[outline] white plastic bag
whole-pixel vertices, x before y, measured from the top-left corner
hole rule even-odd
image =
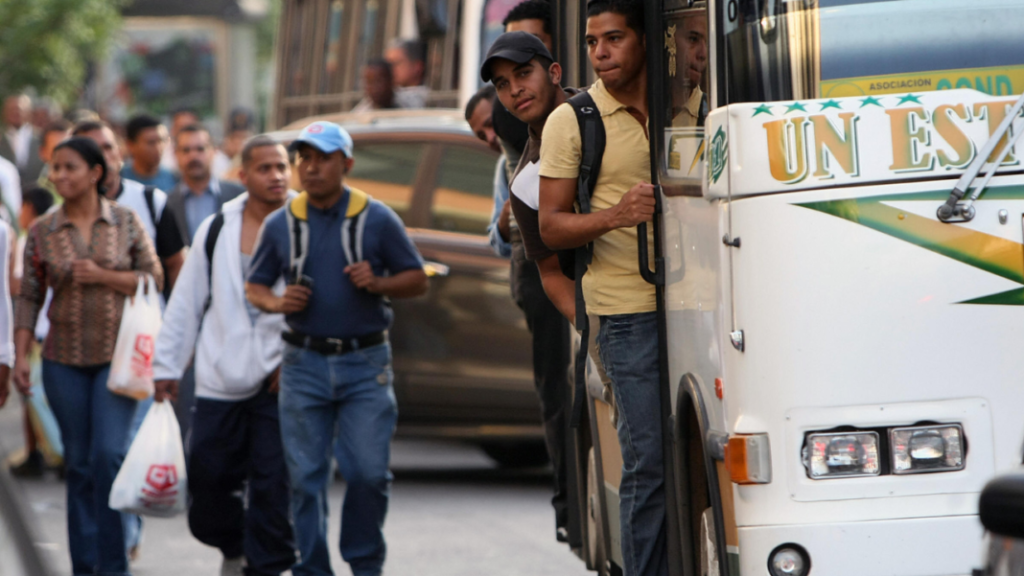
[[[108,383],[108,388],[111,392],[141,400],[154,395],[153,364],[156,338],[161,327],[161,315],[159,297],[153,277],[148,275],[148,281],[140,279],[135,296],[125,299],[124,309],[113,355]]]
[[[179,425],[170,402],[155,402],[147,413],[112,486],[108,503],[111,509],[147,516],[170,517],[185,511],[187,506],[187,478],[184,454]]]

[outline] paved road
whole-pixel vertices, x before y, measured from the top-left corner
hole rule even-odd
[[[589,574],[580,560],[554,539],[553,514],[550,505],[550,478],[543,470],[517,471],[500,470],[476,448],[455,443],[398,441],[393,448],[393,468],[396,477],[390,511],[385,530],[390,548],[385,573],[390,576],[582,576]],[[183,517],[172,519],[147,519],[142,555],[132,568],[134,576],[218,575],[220,553],[195,541],[190,535]],[[70,573],[65,527],[64,485],[53,477],[35,481],[22,481],[20,485],[36,515],[40,550],[59,575]],[[15,399],[0,411],[0,458],[20,447],[19,402]],[[342,576],[351,574],[337,552],[339,510],[345,484],[338,482],[330,490],[332,559],[335,572]]]

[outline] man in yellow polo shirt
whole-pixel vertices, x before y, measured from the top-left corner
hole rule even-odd
[[[553,250],[572,249],[593,241],[593,259],[581,282],[588,312],[601,318],[598,340],[600,358],[613,385],[619,416],[617,428],[624,463],[620,495],[620,516],[625,576],[663,576],[667,573],[664,478],[660,408],[657,323],[655,288],[641,278],[637,256],[637,224],[652,220],[656,206],[650,177],[643,5],[637,0],[591,0],[588,6],[586,41],[591,62],[599,79],[589,90],[603,121],[607,143],[591,201],[591,213],[575,214],[574,205],[581,154],[581,138],[575,111],[564,103],[550,115],[543,129],[540,166],[539,224],[544,243]]]

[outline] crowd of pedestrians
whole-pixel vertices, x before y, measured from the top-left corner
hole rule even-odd
[[[48,113],[46,125],[33,127],[31,100],[20,93],[4,101],[4,133],[0,138],[0,197],[3,201],[0,265],[0,406],[8,400],[11,380],[25,400],[26,457],[11,468],[19,476],[41,476],[47,467],[55,467],[67,480],[69,546],[74,574],[126,574],[142,542],[141,518],[110,509],[107,499],[128,447],[153,401],[174,400],[186,441],[190,499],[189,526],[196,539],[223,551],[223,574],[330,574],[323,507],[333,457],[349,483],[342,554],[358,574],[379,574],[384,560],[383,524],[390,489],[389,446],[397,415],[387,331],[392,315],[388,299],[420,295],[428,285],[419,255],[394,211],[343,182],[354,161],[351,137],[337,125],[322,122],[304,131],[289,152],[265,135],[253,137],[251,113],[233,111],[220,148],[193,111],[173,113],[169,127],[143,113],[128,120],[122,136],[94,114],[78,114],[76,124]],[[153,277],[167,307],[154,351],[155,397],[140,401],[111,392],[106,386],[125,301],[144,277]],[[60,431],[58,440],[30,423],[28,397],[45,395]],[[303,194],[289,189],[293,161],[297,161]],[[63,462],[47,449],[48,441],[61,444]],[[388,52],[401,59],[408,46],[396,45]],[[303,230],[301,245],[293,245],[293,226]],[[391,63],[383,62],[390,90]],[[358,227],[353,246],[346,234]]]
[[[190,530],[198,540],[222,551],[222,574],[329,574],[327,491],[334,461],[348,484],[341,516],[341,554],[356,576],[379,576],[387,554],[383,526],[390,498],[390,445],[397,419],[388,331],[394,317],[389,300],[423,295],[429,283],[419,254],[393,210],[345,182],[357,158],[348,132],[324,120],[308,125],[287,149],[264,134],[255,136],[251,112],[233,110],[220,147],[193,110],[177,110],[167,123],[144,113],[129,119],[121,133],[86,111],[66,121],[48,105],[36,114],[27,95],[5,99],[0,150],[0,407],[9,397],[9,377],[23,397],[44,392],[60,429],[63,464],[44,450],[48,439],[26,421],[26,458],[12,470],[28,477],[56,465],[67,478],[69,546],[74,574],[126,574],[142,543],[142,519],[109,509],[107,498],[124,456],[151,403],[173,401],[186,443]],[[555,537],[575,548],[581,545],[569,524],[578,514],[568,493],[573,404],[571,328],[588,333],[589,318],[599,325],[593,358],[614,391],[623,464],[620,494],[623,568],[627,576],[666,574],[663,480],[654,289],[637,272],[637,224],[652,220],[655,204],[650,172],[643,17],[638,1],[590,0],[587,11],[587,49],[598,80],[583,90],[563,87],[561,67],[553,56],[552,10],[546,0],[526,0],[512,10],[479,69],[484,86],[466,105],[465,116],[475,134],[502,156],[495,169],[491,246],[510,261],[513,299],[522,311],[533,338],[533,371],[554,478]],[[153,277],[165,307],[153,357],[155,395],[142,402],[110,392],[106,385],[124,303],[144,278]],[[397,41],[363,69],[364,97],[356,111],[425,105],[422,44]],[[581,110],[589,110],[613,147],[593,158],[593,144],[580,136]],[[33,373],[33,357],[41,364],[41,385]],[[290,190],[294,170],[302,192]]]

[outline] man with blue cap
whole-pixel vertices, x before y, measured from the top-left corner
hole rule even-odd
[[[379,576],[383,567],[386,548],[382,530],[390,494],[389,448],[397,417],[388,329],[393,315],[387,299],[418,296],[426,292],[428,284],[420,256],[406,234],[403,223],[390,208],[343,182],[354,163],[352,138],[342,127],[322,120],[305,127],[289,148],[298,154],[297,169],[304,191],[264,221],[245,291],[251,304],[269,313],[284,313],[289,330],[283,334],[285,345],[279,392],[281,431],[291,486],[291,505],[299,562],[291,569],[294,576],[332,575],[326,539],[327,489],[331,476],[330,459],[335,457],[348,486],[342,510],[340,552],[355,576]],[[282,293],[272,288],[282,276],[288,284]]]

